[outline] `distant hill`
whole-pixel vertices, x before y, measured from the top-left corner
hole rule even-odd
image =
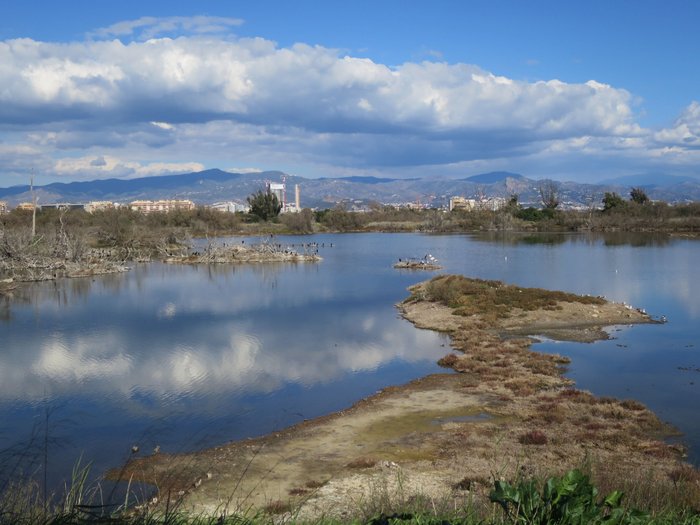
[[[599,183],[605,185],[611,185],[635,187],[665,187],[688,182],[700,182],[700,180],[691,177],[681,176],[677,176],[662,174],[641,174],[637,175],[625,176],[612,179],[608,179]]]
[[[525,180],[524,176],[519,174],[502,171],[497,171],[475,175],[461,180],[463,180],[479,184],[491,184],[508,180],[506,179]]]
[[[519,202],[525,206],[540,206],[539,186],[542,182],[511,172],[494,172],[476,175],[464,179],[430,178],[401,179],[357,176],[353,177],[311,179],[275,171],[252,173],[232,173],[216,169],[176,175],[146,177],[134,179],[112,179],[65,183],[54,183],[35,187],[40,205],[60,202],[83,203],[93,200],[105,200],[124,203],[139,199],[189,199],[199,204],[227,201],[244,202],[248,196],[264,187],[266,182],[281,182],[282,176],[286,178],[288,200],[294,198],[294,185],[300,185],[301,206],[315,208],[328,208],[342,202],[346,206],[361,206],[372,201],[388,204],[418,203],[435,207],[446,206],[453,195],[471,198],[494,197],[508,198],[517,194]],[[666,176],[663,180],[656,176],[655,181],[666,180],[669,184],[648,186],[641,183],[645,180],[624,177],[599,184],[583,184],[575,182],[557,182],[562,207],[588,207],[600,203],[605,192],[614,191],[628,199],[631,186],[643,186],[651,199],[672,202],[700,201],[700,181],[692,178]],[[0,200],[7,201],[10,206],[31,200],[28,185],[0,189]]]
[[[341,180],[351,182],[366,184],[377,184],[393,182],[400,179],[388,178],[381,178],[370,176],[350,176],[348,177],[343,177],[334,179],[330,178],[321,178],[316,180]]]

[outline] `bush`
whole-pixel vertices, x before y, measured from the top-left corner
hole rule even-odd
[[[528,445],[545,445],[548,443],[548,439],[546,435],[542,432],[538,430],[534,430],[526,433],[520,436],[518,440],[521,444]]]
[[[250,214],[258,217],[265,222],[278,216],[282,207],[276,195],[269,191],[265,191],[259,190],[247,198],[247,201],[250,206]]]
[[[313,224],[314,214],[310,209],[306,208],[297,213],[286,213],[280,216],[280,222],[286,226],[292,233],[312,233],[314,229]]]

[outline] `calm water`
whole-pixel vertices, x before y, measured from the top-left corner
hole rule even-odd
[[[128,274],[36,284],[23,289],[13,300],[0,302],[0,447],[3,472],[40,472],[40,454],[48,438],[50,483],[58,484],[80,455],[94,462],[95,472],[120,464],[135,443],[147,454],[158,444],[163,451],[184,451],[264,433],[343,408],[382,388],[437,371],[435,361],[447,351],[445,337],[418,329],[399,318],[393,305],[408,295],[405,288],[438,272],[395,271],[391,266],[397,258],[434,254],[449,272],[597,295],[627,302],[669,320],[663,325],[611,328],[612,340],[589,344],[542,342],[538,348],[572,356],[569,374],[581,387],[599,394],[638,399],[684,431],[695,462],[700,464],[700,451],[700,284],[695,266],[700,257],[700,242],[645,236],[437,236],[402,234],[349,234],[277,239],[282,243],[318,242],[324,260],[318,264],[246,266],[203,266],[137,265]]]

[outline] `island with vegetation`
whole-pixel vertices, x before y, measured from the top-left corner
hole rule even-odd
[[[194,210],[178,210],[167,212],[146,214],[126,208],[100,210],[92,213],[71,209],[50,209],[37,211],[16,209],[9,213],[0,215],[0,293],[10,290],[22,282],[49,280],[67,277],[82,277],[126,271],[128,263],[155,261],[198,263],[314,262],[321,260],[316,252],[306,248],[299,250],[273,241],[274,229],[256,226],[261,218],[251,213],[249,221],[252,227],[241,229],[241,218],[237,215],[200,207]],[[259,235],[261,240],[227,246],[213,241],[216,237],[234,234]],[[210,242],[194,244],[193,239],[205,237]],[[268,212],[258,210],[262,215]]]
[[[612,325],[657,322],[639,310],[601,298],[522,287],[446,274],[412,287],[410,296],[398,306],[403,316],[418,327],[449,333],[455,351],[444,356],[439,363],[457,372],[432,375],[401,386],[390,387],[338,413],[305,422],[273,434],[187,454],[174,455],[162,453],[132,460],[110,476],[155,484],[162,495],[151,503],[161,509],[165,499],[189,515],[242,515],[250,512],[300,521],[365,519],[421,507],[430,515],[438,504],[444,514],[453,509],[469,509],[474,524],[493,516],[494,486],[501,489],[501,505],[518,481],[584,474],[603,491],[624,490],[628,506],[659,515],[680,509],[694,509],[700,501],[700,473],[683,461],[684,449],[664,440],[674,432],[638,401],[597,397],[576,388],[572,381],[562,376],[569,359],[531,350],[533,334],[575,341],[591,341],[608,336],[602,328]]]

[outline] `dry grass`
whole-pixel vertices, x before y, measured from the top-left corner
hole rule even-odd
[[[505,284],[499,281],[475,279],[457,275],[448,275],[434,277],[425,287],[425,299],[443,304],[454,309],[455,314],[463,316],[479,315],[484,321],[491,325],[495,324],[497,320],[508,316],[515,310],[527,311],[544,310],[558,310],[560,302],[576,302],[584,304],[605,304],[605,300],[599,297],[584,296],[558,291],[551,291],[538,288],[524,288]]]
[[[692,466],[680,464],[668,471],[658,470],[652,465],[641,464],[629,465],[625,458],[621,457],[615,462],[594,461],[590,467],[592,478],[601,493],[608,493],[614,490],[620,490],[624,492],[626,505],[658,513],[681,509],[690,509],[700,513],[700,471]]]
[[[346,465],[348,468],[355,469],[365,469],[374,467],[377,463],[376,459],[371,458],[367,457],[360,457],[350,462]]]
[[[263,510],[268,514],[272,515],[276,515],[283,514],[289,512],[292,508],[290,503],[280,500],[275,500],[270,502],[265,506]]]
[[[305,483],[305,487],[309,489],[316,489],[321,487],[325,485],[327,483],[322,481],[314,480],[310,480]]]
[[[528,445],[546,445],[549,441],[546,435],[541,431],[537,430],[533,430],[519,436],[518,440],[521,444]]]

